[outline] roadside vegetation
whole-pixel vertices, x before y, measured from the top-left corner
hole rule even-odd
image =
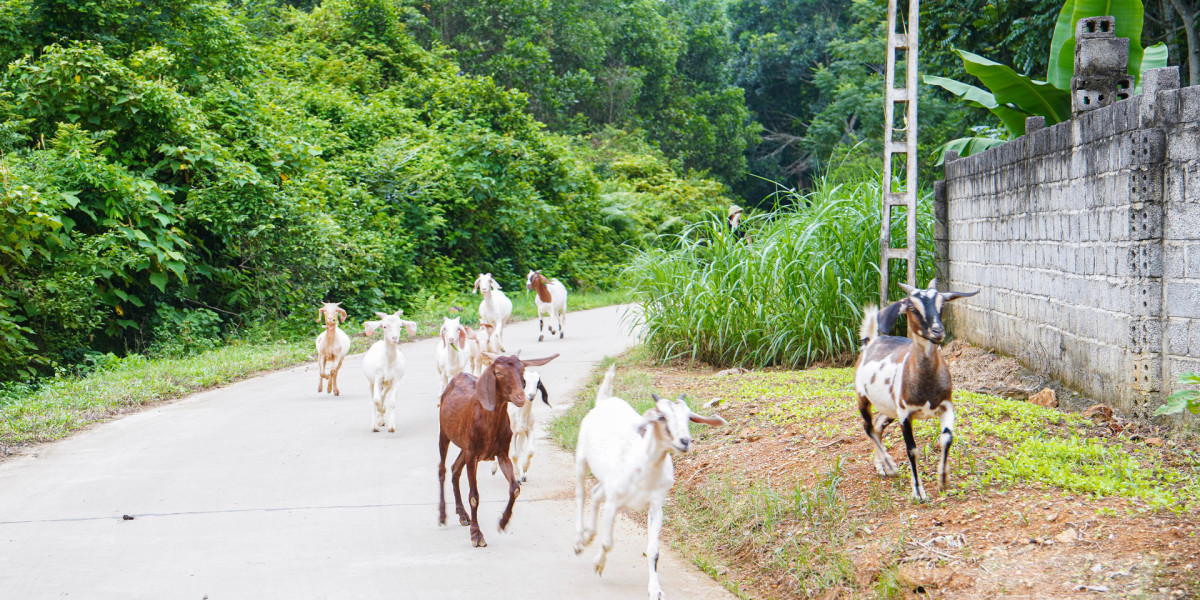
[[[746,238],[729,235],[725,225],[712,221],[698,223],[635,256],[627,274],[641,304],[646,326],[646,343],[657,357],[667,359],[686,357],[719,365],[758,366],[776,365],[801,366],[837,357],[856,347],[863,305],[878,302],[881,182],[877,173],[868,169],[842,174],[835,172],[819,181],[812,193],[780,195],[781,208],[754,216],[745,223]],[[918,207],[917,279],[924,282],[934,275],[933,219],[930,194],[922,191]],[[891,227],[894,241],[906,238],[904,220],[896,217]],[[905,274],[893,269],[893,289]]]
[[[676,457],[676,481],[666,519],[675,546],[730,590],[746,598],[845,597],[902,598],[914,593],[986,598],[1033,591],[1062,598],[1088,586],[1124,598],[1179,598],[1200,592],[1200,448],[1193,437],[1160,438],[1139,430],[1116,433],[1102,422],[1025,402],[961,390],[954,395],[959,419],[951,461],[950,488],[923,505],[911,502],[902,442],[892,430],[884,439],[902,472],[886,480],[876,474],[852,389],[853,369],[766,370],[715,376],[711,367],[676,361],[663,365],[641,347],[617,359],[616,395],[643,401],[652,390],[664,396],[685,393],[696,407],[716,399],[729,425],[717,429],[695,428],[698,441],[693,451]],[[599,368],[577,404],[549,425],[553,438],[567,448],[604,370]],[[920,448],[922,476],[931,493],[936,486],[935,423],[918,421],[914,431]]]

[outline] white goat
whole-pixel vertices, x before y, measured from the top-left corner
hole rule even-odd
[[[397,382],[405,375],[406,361],[399,348],[402,331],[406,330],[411,337],[416,335],[416,322],[400,319],[404,311],[398,309],[394,314],[376,313],[380,320],[364,322],[365,335],[371,336],[378,327],[384,330],[383,339],[373,344],[363,358],[363,371],[367,379],[373,404],[372,423],[372,431],[378,432],[380,428],[386,426],[389,432],[395,432],[395,396],[397,392]]]
[[[347,317],[346,311],[340,307],[340,303],[324,303],[318,314],[318,322],[325,321],[325,332],[317,336],[315,341],[319,370],[318,392],[322,392],[324,387],[328,393],[332,393],[336,396],[341,395],[337,383],[337,377],[344,360],[351,346],[350,337],[338,327],[339,319],[344,322]],[[328,379],[328,386],[323,385]]]
[[[534,452],[533,432],[535,423],[532,410],[535,398],[540,390],[543,402],[549,407],[548,393],[542,381],[539,373],[527,370],[524,375],[525,379],[524,391],[527,402],[519,408],[510,403],[508,407],[508,414],[513,435],[510,447],[509,457],[512,462],[516,476],[521,482],[525,482]],[[496,475],[498,463],[492,465],[492,474]]]
[[[575,553],[579,554],[592,540],[597,532],[597,505],[602,499],[604,503],[599,529],[601,548],[595,560],[595,572],[603,573],[607,554],[613,544],[613,527],[618,509],[649,507],[647,523],[648,539],[646,555],[650,572],[648,590],[651,600],[663,599],[657,571],[658,541],[663,519],[663,503],[674,482],[672,452],[687,452],[691,444],[689,421],[714,426],[723,425],[726,421],[719,416],[705,417],[692,412],[681,396],[672,402],[653,395],[656,406],[639,416],[625,400],[611,396],[615,365],[609,368],[597,394],[595,406],[585,417],[580,426],[576,456],[576,498],[577,512]],[[585,485],[589,468],[598,481],[592,492],[592,503],[589,517],[590,526],[584,527]]]
[[[474,283],[473,293],[482,293],[483,299],[479,307],[480,323],[491,323],[495,328],[495,334],[502,349],[504,345],[503,336],[504,325],[511,318],[513,306],[511,300],[501,291],[501,287],[495,280],[489,272],[478,276]]]
[[[561,340],[564,336],[564,331],[567,308],[567,299],[568,293],[565,285],[556,279],[548,279],[539,271],[530,271],[527,275],[527,289],[536,291],[535,302],[539,319],[539,333],[538,342],[543,341],[544,335],[542,334],[543,322],[542,316],[547,315],[552,320],[549,329],[552,338],[557,333]]]
[[[460,318],[449,319],[444,317],[440,330],[440,339],[436,352],[436,366],[441,379],[441,386],[440,390],[444,390],[451,379],[456,375],[465,371],[469,368],[470,357],[468,345],[467,329],[461,325]]]
[[[500,345],[494,333],[494,326],[489,323],[484,323],[477,329],[466,328],[469,370],[472,375],[479,377],[485,368],[492,362],[486,353],[501,354]]]

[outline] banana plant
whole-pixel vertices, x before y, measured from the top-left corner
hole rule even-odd
[[[1069,120],[1071,115],[1070,81],[1074,71],[1075,25],[1079,19],[1096,16],[1114,16],[1116,20],[1116,36],[1130,39],[1128,71],[1137,82],[1135,93],[1140,91],[1140,74],[1146,70],[1167,65],[1167,48],[1161,43],[1146,49],[1141,44],[1144,10],[1141,0],[1066,0],[1061,10],[1053,33],[1045,81],[1036,80],[1011,68],[966,51],[957,50],[968,73],[979,79],[988,90],[943,77],[925,76],[923,81],[947,90],[969,105],[989,110],[1004,124],[1011,139],[1025,134],[1025,117],[1042,116],[1049,125]],[[954,150],[964,157],[1004,143],[1003,139],[973,137],[953,140],[936,150],[937,164],[941,164],[945,151]]]

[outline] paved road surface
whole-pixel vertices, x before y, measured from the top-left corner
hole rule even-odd
[[[467,528],[456,524],[447,483],[451,526],[436,526],[437,390],[433,339],[404,345],[408,365],[395,434],[371,433],[369,400],[358,357],[349,358],[340,378],[341,397],[315,393],[317,374],[312,364],[248,380],[111,422],[0,464],[0,600],[56,598],[117,599],[441,599],[644,598],[647,580],[644,530],[622,519],[603,578],[592,573],[592,547],[581,557],[573,555],[573,458],[542,439],[507,534],[496,531],[506,492],[503,476],[481,468],[481,523],[490,546],[472,549]],[[614,307],[570,314],[568,338],[536,344],[535,321],[506,327],[506,345],[532,358],[559,351],[563,356],[541,369],[555,406],[565,406],[595,361],[633,344]],[[659,569],[667,598],[710,599],[731,597],[702,573],[665,548]],[[551,411],[539,403],[536,415],[544,423]]]

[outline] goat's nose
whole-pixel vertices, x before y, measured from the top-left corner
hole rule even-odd
[[[689,449],[691,442],[691,438],[685,438],[680,441],[680,446],[683,451],[687,451]]]

